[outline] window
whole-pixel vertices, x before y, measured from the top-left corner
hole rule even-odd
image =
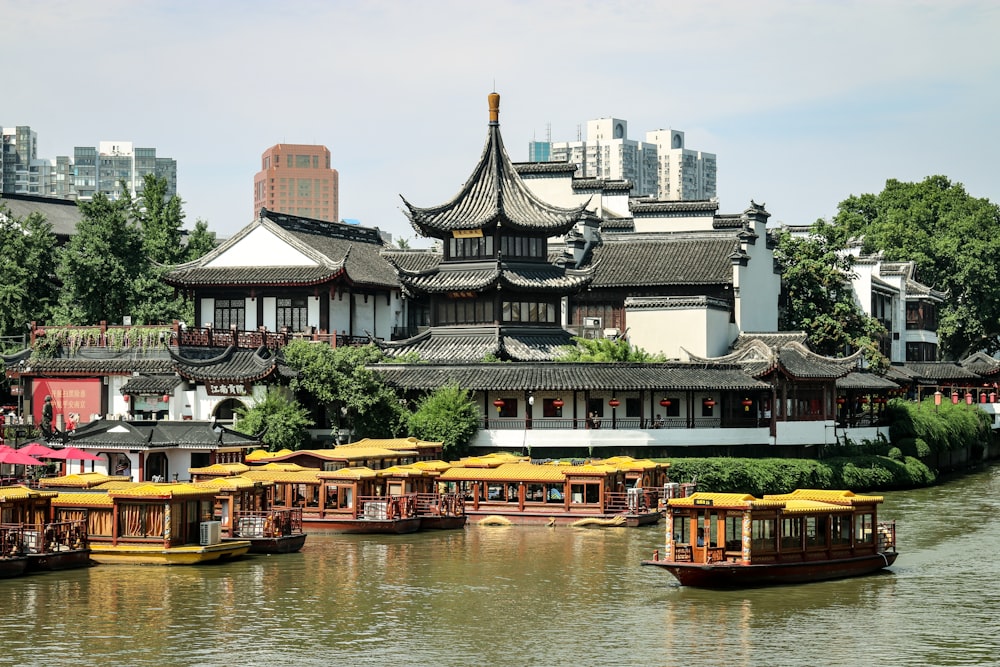
[[[781,547],[783,551],[795,551],[801,549],[802,521],[800,517],[791,518],[785,517],[781,519]]]
[[[228,329],[234,326],[239,330],[245,329],[245,301],[242,299],[216,299],[215,304],[214,327],[218,329]]]
[[[690,526],[689,517],[685,515],[675,515],[673,518],[673,539],[675,543],[684,544],[690,544]]]
[[[856,544],[872,544],[874,540],[873,519],[873,515],[868,513],[855,515],[855,536]]]
[[[725,519],[725,549],[728,551],[742,551],[742,515],[727,515]]]
[[[850,545],[851,541],[851,537],[852,525],[851,516],[847,515],[836,515],[831,517],[832,537],[832,545]]]
[[[562,417],[562,410],[564,403],[561,399],[554,399],[546,398],[542,400],[543,413],[543,417]],[[559,401],[558,406],[554,402]]]
[[[758,554],[764,552],[771,552],[776,551],[776,519],[754,519],[752,522],[751,533],[753,553]]]
[[[805,522],[805,534],[807,547],[824,547],[826,544],[826,517],[806,517]]]
[[[514,398],[502,397],[503,404],[498,411],[498,417],[512,418],[516,418],[518,414],[518,399]]]
[[[276,322],[279,329],[286,327],[289,331],[296,332],[305,330],[307,326],[308,314],[307,299],[303,297],[301,298],[278,298],[277,303]]]

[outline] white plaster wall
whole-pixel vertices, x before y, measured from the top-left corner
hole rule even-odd
[[[683,350],[699,356],[715,357],[727,353],[734,336],[727,312],[715,308],[645,308],[627,311],[628,338],[632,344],[651,353],[661,353],[670,359],[686,359],[687,355]]]
[[[217,267],[231,266],[236,267],[259,266],[312,266],[317,263],[288,244],[263,226],[258,226],[239,242],[209,262],[206,266]]]
[[[734,265],[734,287],[739,288],[736,310],[736,322],[741,332],[774,332],[778,330],[778,301],[780,293],[780,276],[774,271],[773,252],[766,247],[765,239],[761,235],[754,245],[745,244],[745,249],[750,258],[746,266]]]
[[[714,215],[687,215],[689,216],[663,217],[643,217],[634,219],[635,232],[639,233],[648,232],[706,231],[713,231]]]
[[[209,297],[200,299],[201,305],[200,312],[202,321],[194,324],[195,328],[210,325],[214,322],[214,298]]]
[[[251,297],[247,297],[244,299],[245,303],[244,330],[254,330],[259,326],[257,320],[257,303],[256,298]]]
[[[308,326],[314,327],[318,330],[320,326],[320,297],[316,296],[307,297],[307,320]]]
[[[350,314],[350,307],[351,301],[349,293],[339,293],[330,296],[330,311],[331,333],[341,333],[352,334],[348,330],[351,321]]]
[[[277,331],[276,308],[277,297],[263,297],[263,320],[259,326],[264,326],[270,331]]]
[[[368,294],[366,302],[365,295],[358,294],[354,296],[355,306],[354,330],[351,335],[364,335],[367,331],[373,334],[376,327],[375,315],[376,303],[381,298]]]

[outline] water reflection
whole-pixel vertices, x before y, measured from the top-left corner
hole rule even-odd
[[[1000,469],[994,468],[934,488],[887,495],[883,516],[897,519],[902,554],[892,570],[878,576],[808,585],[714,593],[677,587],[666,572],[637,565],[663,542],[663,528],[468,527],[464,530],[399,536],[311,536],[300,554],[250,557],[231,564],[184,568],[107,566],[0,581],[0,644],[5,665],[327,665],[331,664],[486,665],[692,664],[737,666],[780,665],[954,665],[993,664],[1000,646],[994,627],[1000,604],[994,586],[1000,567],[990,555],[1000,550]]]

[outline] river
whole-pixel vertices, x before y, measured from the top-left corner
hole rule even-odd
[[[959,665],[1000,664],[1000,558],[1000,465],[927,489],[887,494],[879,517],[896,519],[901,555],[892,569],[878,575],[842,581],[731,592],[713,592],[678,587],[666,571],[638,565],[663,543],[663,528],[469,527],[463,530],[402,536],[311,535],[300,554],[248,557],[230,564],[189,567],[104,566],[0,581],[0,665],[40,666],[79,665],[248,665],[682,665],[770,666]]]

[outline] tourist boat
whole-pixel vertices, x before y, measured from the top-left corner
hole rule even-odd
[[[272,463],[249,471],[239,476],[252,480],[273,484],[269,505],[275,509],[301,509],[303,530],[310,532],[377,534],[402,534],[415,532],[421,528],[421,518],[416,511],[417,499],[415,494],[395,495],[385,493],[385,481],[378,471],[365,467],[349,467],[330,471],[307,469],[291,464],[296,469],[282,470],[280,465]]]
[[[436,481],[449,492],[458,494],[464,501],[464,512],[474,521],[500,517],[502,523],[525,524],[559,524],[623,526],[633,527],[658,523],[662,516],[657,507],[666,476],[666,465],[651,462],[647,465],[624,456],[617,462],[552,461],[543,463],[531,462],[528,458],[505,454],[493,454],[462,459],[437,476]]]
[[[385,480],[388,493],[395,496],[413,496],[415,500],[415,510],[420,519],[420,530],[436,530],[459,529],[465,526],[468,518],[465,512],[463,497],[457,493],[439,492],[437,479],[441,472],[450,468],[450,463],[438,461],[422,461],[407,465],[397,465],[378,472]]]
[[[52,491],[43,491],[31,489],[25,486],[0,487],[0,568],[1,576],[14,576],[22,572],[62,570],[90,565],[90,552],[85,521],[78,519],[51,521],[51,500],[59,494]]]
[[[208,481],[198,482],[198,486],[215,489],[214,518],[220,522],[221,538],[224,542],[245,540],[250,542],[250,553],[279,554],[298,552],[304,545],[307,535],[303,530],[301,508],[277,509],[268,506],[268,487],[274,484],[251,480],[237,476],[214,477]]]
[[[189,483],[134,483],[103,491],[62,491],[52,500],[53,514],[58,521],[85,520],[90,543],[91,559],[98,563],[126,564],[187,565],[235,559],[247,553],[251,546],[248,540],[222,541],[220,522],[213,521],[214,489]]]
[[[742,494],[697,492],[688,497],[670,499],[667,503],[667,538],[664,551],[641,564],[665,568],[684,586],[708,588],[732,588],[810,582],[870,574],[892,565],[897,558],[895,523],[877,519],[877,506],[883,502],[882,496],[856,495],[850,491],[801,489],[788,494],[766,495],[761,499]]]

